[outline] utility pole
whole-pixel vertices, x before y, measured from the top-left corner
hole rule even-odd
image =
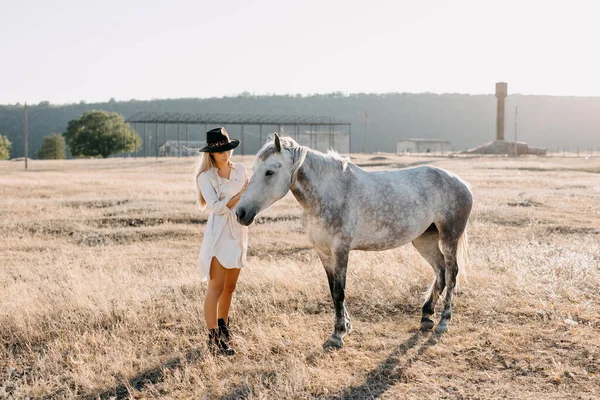
[[[366,141],[368,129],[368,123],[369,121],[368,116],[368,112],[365,111],[364,116],[364,120],[365,126],[363,140],[363,145],[362,152],[365,153],[366,153]]]
[[[25,161],[25,169],[29,168],[28,167],[28,110],[27,103],[25,103],[24,108],[24,141]]]
[[[156,158],[158,161],[159,153],[159,140],[160,136],[159,131],[159,124],[157,121],[155,128],[155,142],[156,154]]]
[[[518,157],[517,135],[518,121],[518,106],[516,106],[515,108],[515,112],[514,131],[514,147],[515,157]]]
[[[241,155],[244,156],[245,154],[245,140],[244,136],[245,132],[245,126],[243,123],[241,126],[241,146],[242,144],[241,151]]]
[[[137,123],[135,122],[133,122],[133,129],[134,129],[136,134],[134,138],[135,143],[134,146],[134,157],[137,158],[137,139],[138,135],[137,128]]]
[[[145,122],[144,125],[144,140],[143,144],[144,148],[144,158],[146,158],[147,157],[148,145],[147,125],[147,122]]]
[[[180,136],[180,123],[178,123],[177,126],[177,137],[178,159],[181,155],[181,151]]]

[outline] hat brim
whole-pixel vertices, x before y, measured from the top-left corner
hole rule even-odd
[[[230,139],[230,142],[218,147],[212,147],[206,146],[198,150],[200,152],[210,152],[208,153],[217,152],[222,152],[226,151],[231,150],[239,146],[240,142],[238,139]]]

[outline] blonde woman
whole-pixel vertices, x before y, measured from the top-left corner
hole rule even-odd
[[[203,282],[208,280],[208,289],[204,304],[205,319],[209,332],[208,347],[213,354],[224,355],[232,355],[236,352],[231,345],[228,318],[233,293],[241,270],[246,264],[247,240],[247,227],[240,225],[236,220],[235,207],[248,184],[247,171],[243,164],[229,161],[234,150],[240,143],[238,139],[230,139],[225,128],[216,128],[207,132],[205,147],[201,149],[195,175],[200,209],[209,208],[210,212],[206,225],[199,257],[199,267]]]

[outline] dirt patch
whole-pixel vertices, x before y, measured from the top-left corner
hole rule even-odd
[[[69,207],[81,209],[81,208],[94,209],[99,209],[113,207],[123,205],[131,202],[131,200],[124,199],[126,200],[99,200],[77,201],[71,201],[62,203],[64,206]]]
[[[593,167],[589,168],[583,168],[575,170],[576,171],[578,171],[592,173],[600,174],[600,167]]]
[[[586,235],[593,234],[600,234],[600,229],[596,228],[584,227],[558,226],[554,226],[552,227],[548,227],[547,230],[550,233],[565,234],[563,235],[574,234],[582,234]]]
[[[131,227],[154,226],[168,224],[205,224],[207,220],[206,218],[178,217],[129,217],[127,218],[106,218],[87,220],[85,224],[98,228],[108,228]]]
[[[370,161],[376,161],[389,160],[389,158],[382,156],[377,156],[369,158]]]
[[[528,226],[532,224],[532,220],[527,218],[511,219],[499,219],[495,218],[497,219],[492,219],[489,221],[496,225],[512,227],[517,227]]]
[[[568,172],[572,171],[575,172],[600,173],[600,167],[582,168],[563,168],[551,167],[547,168],[535,167],[505,167],[501,168],[487,167],[482,168],[475,168],[475,169],[498,170],[515,170],[519,171],[542,172]]]
[[[256,218],[255,223],[257,224],[261,224],[272,223],[281,222],[296,221],[302,219],[302,217],[300,216],[288,216],[270,217],[266,216],[264,217],[260,217]]]
[[[570,190],[583,189],[587,189],[588,187],[589,186],[579,185],[567,185],[563,186],[558,186],[554,189],[557,190]]]
[[[249,256],[262,258],[272,256],[270,257],[278,256],[276,257],[297,255],[306,253],[310,253],[314,248],[309,246],[301,247],[289,247],[276,244],[272,244],[274,245],[249,246],[248,251]]]
[[[379,167],[383,166],[387,167],[391,169],[400,169],[405,168],[422,165],[427,165],[433,163],[430,161],[418,161],[420,162],[408,163],[404,163],[382,162],[372,162],[360,163],[356,163],[357,166],[362,167]]]
[[[131,227],[135,228],[140,227],[146,227],[170,224],[181,224],[185,225],[189,224],[196,225],[202,225],[207,223],[207,217],[128,217],[126,218],[118,217],[116,218],[105,218],[89,220],[85,221],[87,225],[98,228],[108,228]],[[300,219],[300,216],[292,216],[270,217],[266,216],[264,217],[258,217],[255,221],[256,224],[272,223],[286,221],[295,221]]]
[[[21,222],[0,227],[0,232],[14,234],[16,233],[21,234],[27,234],[35,236],[41,236],[45,235],[56,236],[72,235],[75,230],[77,230],[76,225],[70,221],[58,220],[48,220],[50,221],[32,222]]]
[[[162,240],[182,240],[190,238],[190,234],[186,232],[178,231],[164,230],[166,231],[124,232],[98,233],[90,233],[76,236],[75,242],[80,245],[90,246],[91,247],[100,246],[121,245],[139,242],[144,242]]]
[[[529,199],[525,199],[518,202],[511,202],[507,203],[508,206],[515,207],[524,207],[541,206],[542,204],[543,203],[536,202]]]

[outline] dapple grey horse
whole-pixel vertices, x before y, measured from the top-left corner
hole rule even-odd
[[[324,154],[299,145],[292,139],[274,134],[274,140],[266,143],[257,154],[252,177],[236,208],[237,220],[244,225],[250,225],[258,214],[291,191],[306,213],[308,237],[315,248],[326,272],[335,309],[334,333],[323,345],[325,349],[342,348],[344,335],[351,330],[350,318],[344,302],[347,265],[350,250],[384,250],[398,247],[411,242],[435,271],[435,278],[422,309],[421,330],[431,330],[434,326],[433,317],[435,304],[445,288],[446,292],[441,318],[435,329],[436,334],[447,331],[452,312],[452,299],[459,267],[466,260],[467,248],[466,226],[472,207],[473,199],[469,184],[451,172],[433,166],[422,166],[397,170],[365,171],[334,152]]]

